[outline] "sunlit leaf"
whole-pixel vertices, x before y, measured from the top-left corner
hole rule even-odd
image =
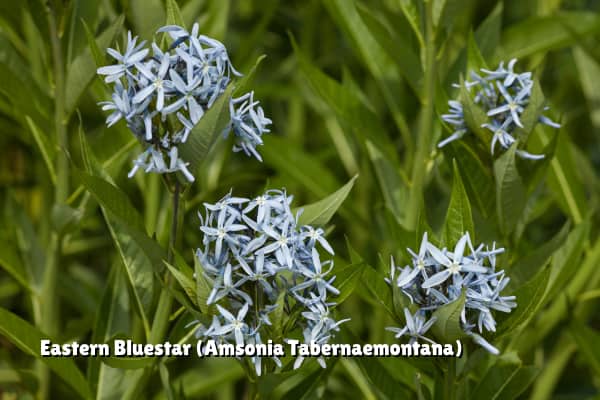
[[[76,365],[73,359],[64,357],[42,357],[40,344],[42,340],[49,339],[47,335],[40,331],[29,323],[6,309],[0,307],[0,333],[7,339],[16,345],[25,353],[34,356],[45,364],[54,372],[63,379],[65,383],[75,390],[78,395],[86,399],[91,398],[90,390],[83,375]],[[51,343],[57,343],[51,339]]]

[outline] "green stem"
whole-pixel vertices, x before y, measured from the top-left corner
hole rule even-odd
[[[436,63],[435,56],[436,52],[435,37],[432,14],[432,0],[425,2],[425,23],[426,27],[425,34],[425,64],[424,87],[425,91],[422,102],[422,108],[420,116],[419,127],[415,157],[413,163],[410,193],[408,207],[407,224],[409,229],[415,229],[418,219],[423,193],[424,182],[430,151],[433,127],[436,72]]]
[[[445,379],[444,390],[445,388],[444,398],[448,400],[456,400],[456,387],[455,383],[456,377],[456,359],[451,357],[448,361],[448,368],[445,375]]]
[[[65,117],[65,79],[62,44],[57,27],[57,18],[56,11],[50,2],[48,13],[49,38],[52,52],[54,80],[54,119],[56,142],[59,148],[56,160],[57,179],[56,183],[54,204],[62,204],[66,201],[69,189],[69,167],[66,152],[68,145],[68,140]],[[62,235],[54,230],[50,236],[48,258],[45,268],[40,296],[41,304],[38,324],[43,332],[51,337],[56,336],[59,316],[56,292],[58,269],[60,264]],[[44,366],[36,366],[40,375],[39,398],[45,399],[49,396],[50,377],[48,369]]]

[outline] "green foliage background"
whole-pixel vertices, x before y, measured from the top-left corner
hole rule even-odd
[[[460,378],[469,389],[460,396],[475,398],[597,398],[600,386],[600,249],[598,215],[600,152],[600,2],[556,0],[520,1],[433,0],[429,31],[423,1],[398,0],[216,1],[178,1],[187,28],[199,21],[202,32],[224,42],[237,69],[247,74],[261,54],[267,55],[254,76],[253,88],[274,125],[260,150],[264,164],[230,151],[231,143],[220,139],[209,153],[194,184],[185,195],[182,235],[178,246],[188,263],[201,240],[197,212],[205,201],[216,201],[233,187],[234,194],[249,197],[269,188],[287,188],[297,206],[322,199],[359,174],[351,193],[331,221],[329,234],[338,266],[360,265],[361,269],[338,315],[353,317],[343,330],[342,341],[393,342],[393,336],[383,328],[400,323],[392,294],[383,281],[392,254],[399,263],[407,261],[405,247],[416,248],[425,229],[447,242],[460,231],[474,229],[475,242],[497,242],[509,251],[498,262],[512,277],[511,291],[518,295],[519,308],[501,323],[495,342],[504,353],[498,358],[474,350]],[[107,89],[94,70],[108,62],[104,49],[122,42],[128,28],[148,41],[174,10],[161,0],[49,1],[0,2],[0,326],[0,393],[53,398],[122,398],[145,362],[130,366],[93,359],[41,361],[34,356],[41,336],[51,336],[57,341],[103,342],[118,334],[145,339],[148,310],[153,310],[161,285],[153,276],[152,260],[160,259],[169,239],[170,198],[159,176],[140,174],[126,178],[137,143],[123,123],[107,130],[97,102],[108,98]],[[518,57],[517,70],[533,70],[553,115],[563,125],[559,132],[535,126],[525,144],[528,149],[549,154],[543,162],[516,161],[511,150],[493,160],[486,146],[473,136],[440,151],[434,145],[449,133],[438,116],[446,111],[446,101],[460,93],[450,86],[469,70]],[[389,359],[333,359],[325,372],[311,366],[262,381],[260,391],[272,397],[441,398],[440,366],[431,361]],[[143,398],[179,397],[241,398],[248,391],[243,369],[233,360],[191,358],[163,361],[144,386]],[[170,337],[180,339],[187,321],[176,312]],[[106,188],[98,177],[114,183],[119,189]],[[154,238],[163,248],[149,249]]]

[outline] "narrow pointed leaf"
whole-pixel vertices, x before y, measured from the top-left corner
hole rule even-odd
[[[357,175],[335,192],[323,199],[305,206],[300,207],[298,208],[303,210],[299,218],[299,223],[302,225],[326,225],[342,204],[350,192],[358,176]]]
[[[441,343],[451,343],[465,335],[461,325],[460,317],[465,305],[466,297],[466,293],[463,289],[461,296],[457,299],[437,309],[433,314],[437,319],[432,327],[432,331],[435,335],[436,339]]]
[[[517,148],[516,143],[494,162],[494,172],[496,180],[496,201],[498,222],[502,231],[505,235],[511,232],[514,228],[522,213],[526,203],[526,193],[524,185],[516,166],[515,155]]]
[[[67,383],[80,396],[85,399],[90,399],[91,395],[86,381],[83,375],[76,365],[73,359],[64,357],[42,357],[40,344],[42,339],[49,339],[48,336],[26,321],[4,308],[0,308],[0,334],[20,348],[24,352],[35,357],[40,360]]]
[[[474,229],[470,203],[455,159],[453,165],[454,177],[452,191],[444,225],[444,234],[445,242],[448,247],[453,246],[467,232],[470,234],[471,240],[475,240]]]

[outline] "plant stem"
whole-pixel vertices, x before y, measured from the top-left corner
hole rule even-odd
[[[68,145],[68,139],[64,112],[65,106],[65,82],[62,45],[57,26],[57,18],[56,11],[50,3],[47,15],[53,63],[54,83],[54,119],[56,142],[59,148],[56,159],[57,178],[54,195],[54,205],[63,204],[67,199],[69,187],[68,172],[69,167],[66,152]],[[45,268],[40,296],[41,304],[41,311],[37,322],[44,333],[52,337],[56,334],[59,316],[56,292],[58,269],[60,263],[62,234],[54,230],[50,235],[48,258]],[[43,365],[35,366],[40,374],[39,398],[45,399],[49,396],[50,377],[48,368]]]
[[[432,13],[432,1],[425,2],[425,23],[426,27],[425,34],[425,65],[424,86],[425,92],[423,98],[419,124],[417,143],[413,165],[407,219],[407,224],[409,229],[415,229],[418,219],[420,204],[422,200],[425,174],[427,166],[431,143],[431,138],[433,127],[436,74],[436,62],[435,57],[436,51],[435,36]]]
[[[445,375],[445,381],[444,390],[445,388],[444,398],[448,400],[456,400],[456,387],[455,383],[456,375],[456,359],[451,357],[448,361],[448,368]]]

